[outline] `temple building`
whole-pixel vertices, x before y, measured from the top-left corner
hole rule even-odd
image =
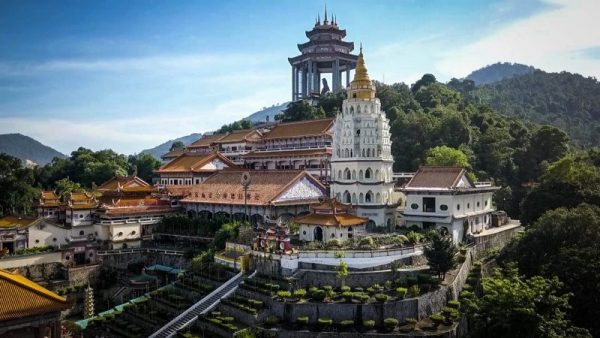
[[[66,203],[62,206],[64,209],[64,221],[66,224],[74,227],[91,225],[93,222],[92,211],[98,206],[98,202],[93,194],[90,194],[86,192],[72,192],[67,197]],[[59,216],[59,222],[61,219]]]
[[[255,222],[260,223],[278,221],[285,222],[300,214],[308,213],[310,204],[318,201],[327,195],[326,188],[315,178],[305,171],[293,170],[274,170],[250,171],[251,183],[245,195],[244,188],[240,182],[243,171],[239,170],[224,170],[216,173],[200,184],[189,188],[186,195],[180,202],[190,216],[199,216],[209,219],[217,217],[242,220],[246,215]]]
[[[252,129],[246,129],[244,130],[236,130],[229,133],[214,141],[213,144],[219,152],[225,156],[230,160],[237,165],[243,165],[244,163],[242,156],[257,148],[261,142],[262,135],[258,130]]]
[[[375,96],[375,87],[369,78],[361,49],[358,59],[354,78],[347,90],[347,99],[343,100],[342,110],[337,116],[335,121],[333,143],[333,152],[331,162],[331,196],[344,203],[356,206],[357,216],[369,218],[368,227],[383,226],[392,227],[395,223],[395,209],[398,205],[399,194],[394,192],[394,184],[392,172],[393,159],[391,153],[391,144],[389,128],[389,122],[381,108],[381,103]]]
[[[184,149],[175,149],[168,152],[160,156],[163,164],[167,163],[173,160],[178,157],[186,151],[185,147]]]
[[[205,180],[214,173],[225,168],[235,168],[238,166],[216,150],[208,154],[204,153],[187,152],[182,154],[170,162],[160,167],[156,172],[160,177],[159,183],[166,186],[175,185],[183,185],[187,186],[199,184]]]
[[[0,269],[0,336],[7,338],[61,338],[61,312],[70,308],[71,304],[64,298],[48,290],[36,283],[18,274]]]
[[[35,201],[38,217],[58,221],[59,216],[59,212],[60,200],[56,193],[52,191],[42,191],[38,200]]]
[[[329,241],[335,239],[342,241],[351,239],[355,236],[366,232],[366,224],[370,219],[356,216],[352,212],[352,205],[341,203],[334,198],[321,203],[310,205],[311,214],[295,217],[294,222],[300,225],[299,232],[300,232],[299,239],[302,241]]]
[[[426,166],[420,168],[415,175],[402,190],[406,196],[406,205],[403,215],[407,227],[417,226],[424,229],[431,228],[440,230],[451,235],[456,243],[462,241],[466,235],[478,233],[492,225],[492,214],[495,210],[492,204],[493,193],[499,188],[493,186],[489,183],[475,183],[469,178],[465,169],[461,167],[430,167]]]
[[[28,247],[28,236],[27,227],[32,223],[36,222],[36,218],[32,218],[13,216],[0,217],[0,252],[5,252],[11,254],[20,249],[24,249]]]
[[[204,153],[204,154],[212,152],[217,149],[215,142],[224,137],[224,134],[203,134],[202,137],[191,144],[186,148],[188,151],[196,153]]]
[[[346,31],[338,27],[337,20],[333,15],[329,19],[326,10],[323,22],[318,17],[312,30],[305,32],[309,42],[298,44],[298,48],[301,54],[288,59],[292,69],[292,101],[295,101],[325,94],[328,90],[327,82],[323,78],[323,89],[321,89],[321,74],[332,73],[332,91],[337,92],[348,86],[350,79],[350,71],[355,68],[358,56],[351,54],[355,43],[344,41]],[[342,87],[342,79],[345,71],[346,85]]]
[[[242,156],[246,167],[254,169],[294,169],[305,170],[318,178],[328,179],[329,163],[331,156],[333,118],[312,120],[276,124],[268,133],[262,137],[262,145],[254,150]]]

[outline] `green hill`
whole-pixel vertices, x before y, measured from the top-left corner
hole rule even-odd
[[[0,153],[5,153],[18,158],[24,161],[29,160],[34,162],[40,165],[44,165],[52,161],[54,157],[65,158],[65,155],[50,147],[45,145],[30,137],[17,133],[15,134],[4,134],[0,135]]]
[[[489,104],[497,111],[503,114],[516,117],[537,123],[555,126],[565,131],[576,144],[583,146],[600,146],[600,83],[594,78],[566,72],[556,73],[548,73],[537,69],[532,73],[519,76],[480,86],[455,85],[459,82],[451,81],[450,86],[463,92],[469,99],[477,102]]]
[[[536,70],[534,67],[516,63],[510,63],[506,62],[502,63],[498,62],[498,63],[490,65],[474,71],[465,78],[468,80],[474,81],[475,85],[489,84],[513,77],[532,73]]]

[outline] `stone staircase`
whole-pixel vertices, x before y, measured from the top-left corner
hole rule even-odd
[[[207,313],[219,303],[221,299],[226,297],[233,293],[237,288],[239,284],[243,281],[243,273],[241,272],[235,276],[189,308],[150,336],[150,338],[167,338],[175,336],[179,330],[184,329],[197,320],[198,316]]]

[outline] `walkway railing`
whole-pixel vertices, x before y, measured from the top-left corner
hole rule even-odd
[[[143,253],[147,253],[154,252],[172,255],[182,256],[186,252],[179,250],[175,250],[155,248],[126,248],[128,249],[123,249],[101,250],[97,251],[97,255],[103,256],[104,255],[113,255],[126,254],[139,253],[137,252]]]
[[[225,283],[199,301],[151,335],[149,338],[167,338],[175,336],[177,332],[193,323],[199,315],[205,314],[217,305],[221,299],[231,294],[243,280],[243,273],[240,272]]]

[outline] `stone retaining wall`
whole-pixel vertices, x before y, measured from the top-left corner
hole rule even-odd
[[[366,288],[371,286],[376,283],[383,285],[386,281],[396,279],[400,277],[413,276],[430,270],[426,265],[409,270],[401,270],[394,274],[391,270],[375,271],[352,271],[346,279],[345,284],[352,287],[361,287]],[[297,276],[301,276],[301,280],[299,280],[299,285],[306,288],[313,286],[320,287],[326,285],[339,286],[340,281],[337,277],[337,272],[329,270],[306,270],[302,269]]]
[[[447,331],[438,333],[425,331],[420,331],[417,333],[405,333],[397,332],[385,334],[383,333],[371,333],[349,332],[313,332],[306,330],[302,331],[272,330],[268,330],[260,327],[259,330],[272,333],[276,332],[278,338],[312,338],[316,337],[323,338],[327,337],[344,338],[377,338],[395,336],[393,337],[414,338],[421,337],[452,338],[462,337],[459,334],[459,329],[456,324]]]

